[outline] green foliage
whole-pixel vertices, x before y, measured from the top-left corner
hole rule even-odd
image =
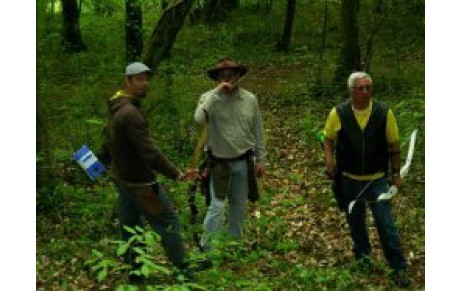
[[[49,186],[44,186],[37,189],[36,203],[37,209],[37,214],[44,213],[48,213],[48,214],[52,213],[58,209],[61,205],[64,200],[62,193],[59,189],[53,188]]]
[[[319,120],[316,118],[314,118],[310,112],[306,112],[304,118],[300,119],[299,121],[300,135],[302,140],[307,142],[311,145],[315,144],[317,141],[317,133],[322,130],[323,125],[324,127],[324,122],[323,120]]]
[[[105,259],[103,258],[103,254],[99,252],[96,250],[92,250],[92,253],[93,257],[85,262],[85,265],[90,266],[92,271],[93,271],[97,274],[96,278],[98,282],[101,282],[106,279],[107,275],[108,275],[109,271],[119,271],[123,269],[124,268],[119,267],[116,261],[112,259]]]
[[[138,226],[131,228],[124,225],[124,229],[132,235],[128,241],[112,241],[118,246],[116,249],[116,256],[106,256],[98,250],[93,249],[91,256],[85,263],[91,270],[95,274],[97,282],[101,283],[106,280],[110,276],[116,276],[122,273],[127,273],[145,278],[147,290],[207,290],[204,287],[196,283],[183,282],[183,275],[178,275],[177,279],[181,284],[169,284],[167,285],[155,284],[155,287],[149,285],[149,279],[154,277],[156,282],[162,278],[166,281],[174,272],[168,267],[159,262],[153,253],[154,249],[159,247],[161,237],[156,233],[149,230],[145,230]],[[132,252],[135,258],[135,266],[123,264],[121,258],[128,252]],[[136,286],[120,284],[116,286],[116,290],[138,290]]]
[[[328,290],[385,289],[385,275],[355,274],[350,266],[351,257],[344,218],[337,214],[328,181],[323,178],[322,150],[318,146],[315,135],[323,126],[331,108],[343,100],[343,96],[333,94],[338,84],[333,82],[338,46],[340,22],[340,1],[329,1],[329,19],[322,69],[322,77],[318,77],[324,1],[298,1],[290,53],[274,52],[275,45],[281,33],[285,10],[285,1],[274,1],[271,13],[253,13],[258,0],[241,0],[241,8],[231,12],[225,22],[213,26],[185,24],[174,45],[171,58],[161,63],[152,79],[148,97],[143,102],[154,140],[170,159],[183,168],[188,167],[199,132],[192,118],[200,94],[215,86],[204,74],[221,56],[230,55],[249,66],[249,73],[242,86],[256,94],[261,105],[266,131],[269,164],[262,197],[255,207],[249,209],[243,241],[235,242],[224,236],[216,239],[216,247],[211,256],[215,268],[197,275],[196,284],[183,282],[171,275],[172,270],[164,264],[157,236],[147,230],[130,229],[134,235],[132,241],[113,243],[119,236],[116,202],[116,192],[106,176],[93,183],[72,159],[72,153],[85,143],[96,153],[102,142],[101,133],[106,121],[106,102],[123,84],[122,72],[125,65],[124,22],[124,3],[119,1],[84,1],[80,22],[83,39],[88,46],[88,51],[80,54],[63,54],[60,42],[61,19],[57,5],[54,16],[50,14],[49,1],[39,0],[37,5],[37,101],[43,123],[48,130],[48,149],[37,153],[36,169],[50,172],[54,181],[37,187],[37,284],[42,281],[46,289],[87,289],[105,287],[118,290],[138,290],[135,286],[124,285],[127,273],[131,271],[158,283],[155,287],[145,286],[147,290],[237,290]],[[414,172],[408,177],[406,187],[396,201],[397,224],[404,239],[404,248],[412,254],[412,271],[417,281],[416,288],[423,288],[424,274],[424,110],[424,1],[384,1],[386,6],[393,2],[397,5],[374,39],[374,54],[370,72],[374,81],[375,97],[390,104],[397,117],[404,157],[409,134],[415,127],[420,130],[413,165]],[[161,177],[161,182],[166,184],[179,214],[184,237],[189,246],[191,260],[202,258],[203,254],[194,251],[191,242],[192,230],[202,231],[202,224],[193,227],[188,224],[187,185],[172,183]],[[147,41],[161,13],[161,1],[143,1],[143,37]],[[360,18],[361,44],[363,48],[374,24],[372,8],[376,1],[361,1]],[[133,270],[121,263],[121,257],[131,248],[139,257],[140,268]],[[197,195],[199,210],[198,221],[203,221],[206,210],[203,197]],[[87,249],[99,250],[87,255]],[[378,258],[383,260],[383,255],[377,251]],[[85,261],[90,270],[82,268]]]

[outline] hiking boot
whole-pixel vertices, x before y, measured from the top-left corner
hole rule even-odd
[[[368,256],[364,256],[356,260],[355,263],[351,266],[351,270],[356,272],[363,273],[367,274],[372,272],[374,268],[373,264],[372,264],[371,260]]]
[[[371,268],[373,265],[369,256],[364,256],[359,259],[357,259],[356,263],[360,268],[365,269]]]
[[[129,284],[132,285],[143,285],[145,283],[144,278],[145,277],[134,274],[129,274],[128,276]]]
[[[189,268],[195,272],[198,272],[206,270],[212,268],[212,261],[209,259],[204,259],[206,260],[202,260],[194,262],[190,264]]]
[[[187,282],[194,281],[195,279],[194,271],[192,270],[188,267],[186,268],[176,269],[173,273],[180,281]]]
[[[394,270],[390,276],[391,280],[395,283],[395,285],[401,288],[408,288],[410,285],[410,281],[407,274],[406,270],[402,269],[400,270]]]

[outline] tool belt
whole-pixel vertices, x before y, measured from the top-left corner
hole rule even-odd
[[[242,155],[234,158],[221,158],[213,156],[210,152],[210,163],[212,179],[216,197],[223,200],[228,197],[229,189],[229,181],[230,171],[228,163],[234,161],[243,160],[247,160],[248,174],[248,199],[253,202],[257,201],[259,198],[256,176],[255,175],[255,167],[254,154],[252,148]]]
[[[159,189],[159,185],[160,184],[156,183],[148,186],[136,187],[130,186],[126,186],[139,202],[141,205],[150,215],[155,216],[164,213],[164,208],[158,198]]]
[[[123,184],[129,191],[134,197],[143,209],[145,211],[150,215],[155,216],[163,213],[165,210],[163,206],[158,198],[159,190],[160,192],[159,186],[160,187],[159,183],[155,181],[151,182],[141,183],[131,183],[123,180],[117,176],[110,172],[109,173],[112,179],[117,183]]]
[[[252,150],[248,150],[247,152],[242,155],[238,156],[234,158],[221,158],[213,156],[211,151],[211,158],[213,161],[224,162],[229,162],[241,160],[247,159],[249,156],[253,156],[253,152]]]

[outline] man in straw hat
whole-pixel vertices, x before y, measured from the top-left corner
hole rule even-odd
[[[247,72],[247,68],[237,64],[232,58],[224,58],[219,60],[216,67],[208,71],[208,76],[216,82],[216,87],[201,95],[195,114],[195,119],[198,123],[207,125],[208,134],[207,145],[211,160],[211,201],[204,222],[204,228],[205,232],[201,240],[201,244],[204,250],[210,250],[212,237],[223,229],[223,223],[225,201],[227,197],[229,202],[228,233],[236,239],[241,238],[248,194],[254,185],[252,177],[264,175],[265,154],[262,119],[257,99],[254,94],[239,87],[239,83]]]

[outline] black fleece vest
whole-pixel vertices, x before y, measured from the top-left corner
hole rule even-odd
[[[368,121],[363,131],[361,129],[354,115],[350,101],[347,101],[335,107],[341,122],[341,128],[338,133],[338,137],[336,149],[336,155],[338,170],[357,175],[368,175],[383,171],[387,173],[388,170],[389,158],[388,144],[386,138],[386,129],[388,106],[382,103],[373,101],[372,111]]]

